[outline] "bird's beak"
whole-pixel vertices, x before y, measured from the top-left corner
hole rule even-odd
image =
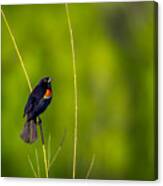
[[[48,83],[51,83],[52,79],[50,77],[48,80]]]
[[[48,83],[51,83],[53,80],[53,78],[49,78],[48,81]]]

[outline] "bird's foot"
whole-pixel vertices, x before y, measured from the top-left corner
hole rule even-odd
[[[42,121],[40,117],[38,117],[38,124],[41,125],[42,125]]]

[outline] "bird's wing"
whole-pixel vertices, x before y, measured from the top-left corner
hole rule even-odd
[[[33,111],[35,105],[37,101],[37,99],[33,96],[31,95],[28,99],[27,103],[24,110],[24,116],[28,114]]]
[[[34,90],[32,92],[29,97],[26,105],[24,111],[24,116],[32,112],[35,106],[38,104],[39,100],[43,97],[44,93],[44,88],[43,90],[40,86],[36,86]]]
[[[31,96],[32,96],[39,100],[42,98],[45,92],[45,89],[42,87],[38,85],[38,87],[37,85],[33,91],[32,90]]]
[[[33,111],[36,115],[40,115],[47,107],[51,101],[51,98],[47,99],[41,98],[43,99],[39,99],[41,100],[37,103],[37,106],[36,104]]]

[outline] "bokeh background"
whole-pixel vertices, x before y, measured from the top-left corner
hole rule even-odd
[[[78,91],[78,100],[79,104],[77,158],[77,178],[85,178],[93,153],[97,156],[89,178],[96,179],[129,179],[154,180],[157,176],[157,148],[156,85],[157,78],[156,69],[157,65],[156,50],[156,4],[153,2],[140,2],[138,3],[104,3],[70,4],[69,7],[74,36],[76,56]],[[61,151],[49,174],[50,178],[72,178],[73,135],[74,117],[74,105],[72,60],[68,27],[64,4],[50,4],[48,5],[14,5],[2,6],[15,37],[33,86],[35,86],[42,77],[46,75],[53,77],[55,80],[53,84],[54,96],[52,103],[42,117],[46,143],[50,134],[52,137],[52,153],[54,154],[66,129],[67,132],[66,137]],[[39,152],[39,160],[42,167],[42,176],[44,175],[42,151],[40,139],[35,143],[31,145],[26,144],[21,140],[20,135],[22,129],[25,122],[23,115],[23,110],[29,94],[29,89],[22,69],[5,24],[2,18],[2,134],[2,176],[13,177],[34,177],[26,157],[30,155],[35,166],[35,156],[34,149],[37,148]]]

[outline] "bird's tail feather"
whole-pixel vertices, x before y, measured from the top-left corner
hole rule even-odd
[[[21,134],[21,138],[27,143],[32,143],[37,140],[37,130],[36,121],[34,120],[29,120],[31,121],[27,121],[24,126],[24,128]]]

